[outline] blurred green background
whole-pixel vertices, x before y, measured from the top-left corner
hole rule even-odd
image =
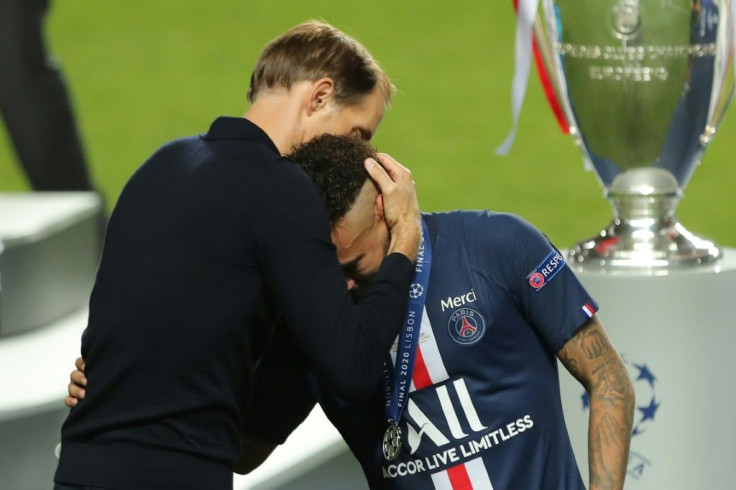
[[[245,95],[252,66],[263,45],[289,27],[311,18],[321,18],[352,34],[370,49],[400,90],[375,139],[377,146],[414,170],[422,208],[427,211],[461,208],[487,208],[520,214],[545,231],[558,246],[565,248],[600,231],[611,219],[611,211],[594,174],[583,170],[581,155],[570,138],[561,133],[543,95],[536,74],[532,74],[515,145],[507,158],[493,154],[510,129],[510,105],[515,17],[510,1],[447,0],[349,2],[333,0],[278,2],[262,0],[93,2],[78,0],[54,1],[46,23],[49,46],[65,71],[93,175],[112,206],[127,178],[158,146],[171,139],[204,132],[217,115],[242,115],[247,107]],[[677,217],[692,231],[726,246],[736,246],[733,189],[736,173],[730,154],[736,132],[736,114],[730,111],[687,189]],[[0,131],[0,191],[28,190],[5,133]]]

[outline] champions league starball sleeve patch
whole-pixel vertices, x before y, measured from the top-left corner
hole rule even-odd
[[[539,290],[555,277],[555,276],[566,264],[564,258],[560,252],[556,250],[552,250],[552,252],[532,271],[526,276],[529,284],[535,291]]]

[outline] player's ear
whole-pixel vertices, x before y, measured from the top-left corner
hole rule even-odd
[[[307,107],[307,111],[308,115],[312,115],[313,113],[322,109],[328,106],[334,96],[334,81],[328,76],[312,82],[312,89],[310,92]]]
[[[385,218],[384,209],[384,205],[382,193],[379,192],[375,198],[374,207],[374,214],[376,218],[376,221],[382,220]]]

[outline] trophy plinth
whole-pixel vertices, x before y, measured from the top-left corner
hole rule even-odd
[[[721,251],[713,242],[699,238],[688,231],[675,219],[675,210],[682,196],[682,192],[675,177],[666,170],[654,167],[633,168],[618,175],[608,189],[607,196],[614,210],[614,219],[598,236],[581,242],[569,251],[570,262],[586,269],[600,269],[604,271],[629,270],[663,270],[678,267],[712,263],[721,257]]]

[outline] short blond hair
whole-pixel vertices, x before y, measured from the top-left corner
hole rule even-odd
[[[373,92],[376,87],[382,92],[387,107],[390,103],[395,89],[388,77],[365,47],[360,43],[335,27],[320,21],[309,21],[292,28],[269,43],[262,52],[255,65],[247,95],[248,100],[252,103],[263,89],[280,86],[290,89],[293,83],[305,80],[314,81],[327,76],[334,81],[335,101],[341,105],[354,105]]]

